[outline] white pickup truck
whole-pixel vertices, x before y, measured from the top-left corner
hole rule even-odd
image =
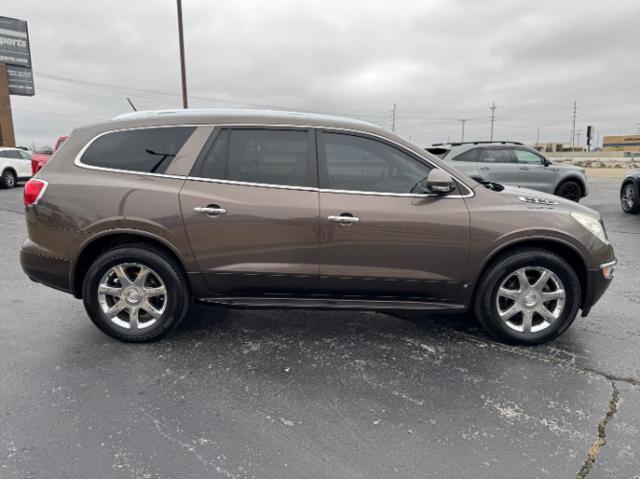
[[[27,152],[18,148],[0,147],[0,188],[11,188],[17,185],[18,181],[29,179],[32,175],[31,164],[31,155]]]

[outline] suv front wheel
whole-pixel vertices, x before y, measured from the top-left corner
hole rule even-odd
[[[624,212],[630,214],[636,214],[640,212],[640,193],[638,190],[638,188],[634,182],[630,181],[623,186],[621,190],[620,196],[620,200],[621,206]]]
[[[96,326],[106,334],[120,340],[130,342],[140,342],[157,340],[180,322],[186,313],[190,300],[187,283],[180,267],[172,257],[150,245],[131,245],[117,248],[106,252],[91,265],[85,277],[83,285],[83,300],[86,311]]]
[[[534,248],[526,248],[504,255],[492,262],[480,280],[474,302],[474,314],[487,331],[501,339],[510,342],[524,344],[542,344],[562,334],[573,322],[577,314],[581,299],[581,288],[577,275],[567,262],[559,256],[546,250]]]
[[[583,189],[581,185],[576,181],[572,180],[566,180],[559,185],[555,193],[556,195],[575,202],[579,202],[583,195]]]

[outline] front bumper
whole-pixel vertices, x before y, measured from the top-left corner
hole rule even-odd
[[[582,318],[588,315],[591,308],[595,305],[605,292],[609,286],[614,276],[614,268],[616,264],[615,260],[603,264],[597,269],[587,270],[587,281],[585,294],[582,303]]]

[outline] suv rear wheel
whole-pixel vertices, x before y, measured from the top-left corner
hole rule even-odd
[[[186,280],[179,265],[170,256],[150,245],[133,245],[118,248],[105,253],[92,264],[86,274],[83,285],[83,301],[87,312],[94,324],[106,334],[120,340],[130,342],[140,342],[157,340],[180,322],[187,311],[190,299]]]
[[[568,180],[561,183],[558,187],[555,193],[556,195],[575,202],[579,202],[582,197],[583,190],[581,185],[576,181]]]
[[[0,188],[12,188],[16,186],[17,182],[17,177],[14,171],[10,169],[6,169],[2,174],[0,178]]]
[[[567,262],[559,256],[546,250],[533,248],[518,250],[498,258],[488,268],[480,281],[474,302],[474,312],[476,317],[488,332],[506,341],[524,344],[542,344],[562,334],[573,322],[577,314],[581,299],[581,288],[577,275]]]

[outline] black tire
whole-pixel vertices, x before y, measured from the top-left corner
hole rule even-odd
[[[10,169],[5,169],[0,178],[0,188],[12,188],[16,186],[17,182],[17,177],[14,171]]]
[[[632,214],[636,214],[640,213],[640,194],[637,185],[633,181],[629,181],[622,186],[620,194],[620,201],[622,209],[625,213]]]
[[[572,323],[577,315],[581,300],[581,288],[579,280],[575,272],[565,260],[556,254],[543,249],[533,248],[523,248],[505,254],[492,261],[479,280],[478,286],[475,294],[473,307],[475,316],[482,326],[492,335],[506,342],[513,343],[531,345],[541,344],[551,340],[562,334]],[[537,267],[547,269],[558,277],[565,290],[565,303],[558,318],[545,329],[535,332],[518,332],[501,320],[498,313],[498,291],[502,283],[520,268],[535,268]],[[539,324],[543,318],[535,313],[534,318],[534,324],[537,318]],[[552,306],[557,303],[549,302]]]
[[[188,284],[181,266],[170,256],[154,246],[146,244],[135,244],[122,246],[102,254],[89,268],[83,281],[83,303],[90,318],[97,327],[106,334],[121,341],[132,342],[145,342],[157,340],[179,324],[186,314],[190,303],[190,294]],[[100,301],[98,291],[99,284],[110,270],[120,264],[129,264],[146,266],[152,270],[152,278],[157,278],[165,285],[166,294],[160,297],[162,303],[166,302],[162,314],[149,326],[142,329],[131,330],[117,324],[106,316]],[[123,310],[122,315],[129,315],[129,310]],[[148,314],[141,310],[142,315]],[[115,298],[109,299],[115,303]]]
[[[572,180],[566,180],[560,184],[557,188],[555,193],[556,195],[572,201],[577,202],[583,197],[583,188],[581,184],[576,181]]]

